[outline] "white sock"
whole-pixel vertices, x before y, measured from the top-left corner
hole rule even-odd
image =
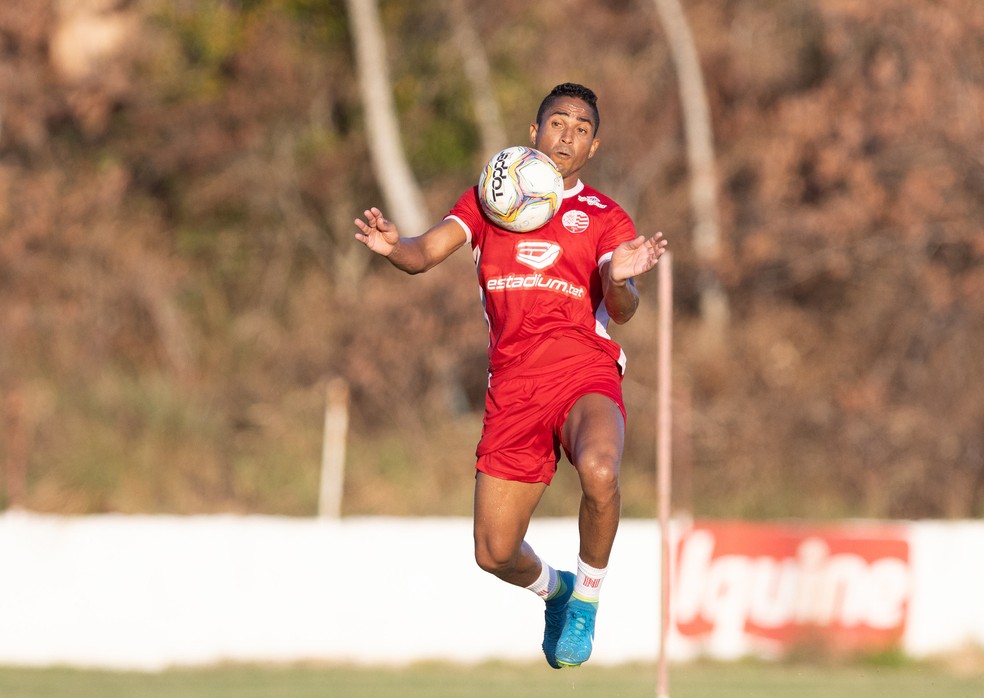
[[[583,600],[596,603],[599,599],[600,589],[602,583],[607,572],[607,567],[603,569],[594,568],[586,563],[578,556],[577,563],[577,575],[573,595]]]
[[[558,585],[558,575],[556,570],[541,560],[541,569],[538,578],[530,585],[525,587],[543,599],[549,598],[554,592]]]

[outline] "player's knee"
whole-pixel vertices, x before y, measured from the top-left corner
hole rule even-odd
[[[596,450],[582,455],[577,464],[577,468],[583,489],[595,491],[600,493],[617,491],[619,486],[620,457],[615,451]]]
[[[587,456],[579,463],[577,468],[581,483],[581,490],[588,501],[600,505],[619,500],[619,461],[617,457],[611,455],[599,454],[594,456]]]
[[[478,566],[483,570],[497,576],[513,568],[516,563],[518,551],[512,549],[508,546],[497,545],[492,541],[476,541],[475,550],[475,559]]]

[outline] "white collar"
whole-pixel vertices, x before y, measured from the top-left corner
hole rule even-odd
[[[570,189],[565,190],[563,194],[563,198],[569,198],[574,196],[580,193],[584,188],[584,186],[580,179],[578,179],[577,183]]]

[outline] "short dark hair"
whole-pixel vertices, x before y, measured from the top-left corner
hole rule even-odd
[[[547,109],[554,99],[561,97],[571,97],[581,99],[589,105],[594,117],[594,135],[596,135],[600,127],[600,117],[597,105],[597,96],[591,89],[580,84],[567,82],[557,85],[551,91],[542,101],[537,113],[537,125],[539,125]]]

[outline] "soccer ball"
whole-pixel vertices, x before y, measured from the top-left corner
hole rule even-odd
[[[564,187],[563,179],[552,160],[542,152],[526,146],[514,146],[503,149],[489,160],[479,178],[478,190],[481,206],[487,216],[496,226],[515,232],[528,232],[544,226],[558,210],[562,202]]]

